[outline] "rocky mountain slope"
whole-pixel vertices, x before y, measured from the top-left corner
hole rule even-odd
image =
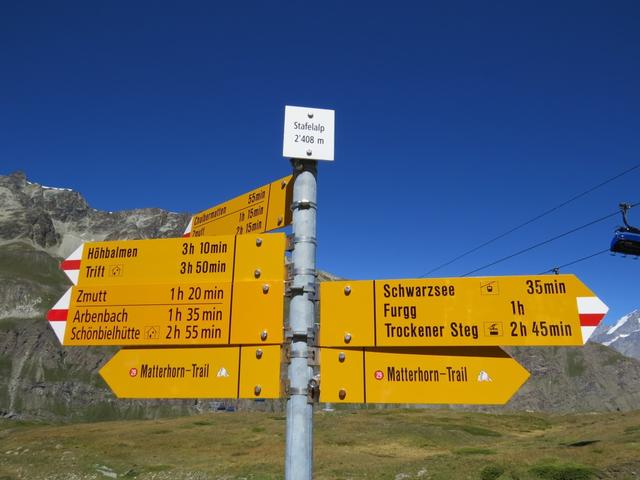
[[[188,413],[216,408],[218,402],[211,400],[170,401],[162,400],[138,401],[116,399],[97,373],[116,348],[61,347],[45,319],[46,312],[70,285],[67,278],[58,268],[59,262],[84,241],[181,236],[191,215],[170,213],[155,208],[109,213],[90,208],[80,194],[68,190],[48,188],[29,182],[22,173],[0,176],[0,416],[27,419],[79,419],[152,418],[165,414]],[[509,409],[564,412],[577,411],[607,411],[640,409],[640,362],[624,356],[605,346],[589,344],[583,348],[530,348],[510,349],[511,354],[533,375],[505,408]],[[242,408],[281,409],[282,401],[258,403],[241,401]],[[320,280],[331,280],[331,276],[324,274]]]
[[[116,400],[98,374],[99,369],[116,349],[110,348],[66,348],[61,346],[45,319],[46,313],[71,284],[59,267],[60,260],[77,248],[84,241],[181,236],[191,215],[170,213],[157,209],[143,209],[111,213],[98,211],[89,207],[81,195],[70,190],[44,187],[28,181],[23,173],[18,173],[0,177],[0,416],[14,418],[103,419],[108,418],[153,417],[167,413],[179,413],[197,410],[202,406],[196,402],[128,401]]]
[[[625,411],[638,410],[640,406],[640,362],[603,345],[589,342],[584,347],[505,348],[516,360],[530,372],[530,378],[505,407],[512,410],[549,411],[565,413],[591,411]]]
[[[25,242],[56,257],[66,257],[84,241],[91,241],[152,238],[181,236],[190,217],[187,213],[178,214],[152,208],[115,212],[102,212],[89,207],[85,200],[79,193],[66,189],[45,187],[28,181],[23,173],[17,172],[8,176],[0,176],[0,243],[19,241]]]
[[[596,329],[592,337],[593,341],[610,347],[627,356],[635,358],[640,360],[640,310],[635,310],[619,319],[615,325],[602,325]]]

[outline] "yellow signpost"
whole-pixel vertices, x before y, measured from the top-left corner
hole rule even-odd
[[[57,320],[67,320],[63,342],[64,346],[83,346],[116,345],[124,346],[169,345],[278,344],[282,342],[282,332],[284,280],[265,282],[208,283],[196,284],[141,285],[77,286],[71,289],[68,311],[64,317]]]
[[[100,374],[118,398],[280,398],[280,374],[281,352],[280,346],[248,346],[244,347],[134,349],[122,349],[100,370]]]
[[[291,224],[291,206],[301,215],[315,207],[312,181],[308,181],[309,192],[293,203],[293,176],[285,177],[193,216],[184,238],[172,239],[93,242],[83,244],[61,265],[75,284],[47,315],[56,334],[64,346],[125,346],[99,372],[119,398],[280,398],[282,348],[291,349],[287,361],[291,385],[286,396],[306,409],[309,398],[317,399],[311,380],[297,373],[309,371],[308,350],[294,350],[284,336],[285,261],[286,239],[284,233],[264,233]],[[317,341],[320,371],[319,401],[336,403],[505,404],[527,379],[530,374],[498,346],[538,346],[583,345],[609,309],[574,275],[535,276],[380,280],[323,282],[320,286],[320,326]],[[293,227],[299,242],[311,244],[293,261],[292,313],[305,311],[305,315],[291,315],[289,326],[293,337],[308,337],[314,309],[305,307],[318,293],[311,278],[315,270],[315,229],[301,221],[302,228]],[[316,114],[305,112],[309,120]]]
[[[291,223],[291,213],[290,209],[293,183],[292,176],[287,176],[239,196],[233,199],[196,214],[192,217],[184,236],[196,237],[217,235],[258,233],[266,232],[287,226]]]
[[[120,350],[99,372],[118,398],[280,398],[282,353],[286,349],[287,390],[286,478],[309,478],[312,471],[312,402],[318,400],[333,403],[505,404],[528,378],[530,374],[498,346],[555,346],[584,344],[609,309],[574,275],[410,279],[324,282],[316,286],[316,159],[333,160],[334,110],[286,106],[284,154],[291,154],[295,176],[284,177],[193,216],[182,238],[84,243],[60,265],[74,284],[48,313],[50,324],[63,345],[139,347]],[[291,298],[286,340],[284,334],[285,261],[286,235],[265,233],[294,223],[288,294]],[[316,307],[321,307],[318,336],[314,327]]]
[[[283,342],[283,316],[285,269],[284,261],[285,235],[279,234],[209,237],[205,239],[168,239],[86,243],[62,264],[63,269],[74,271],[77,284],[64,295],[48,314],[48,319],[63,345],[118,345],[125,346],[170,345],[278,344]]]
[[[76,284],[85,286],[94,285],[104,286],[117,285],[189,283],[213,281],[228,282],[239,280],[284,280],[284,266],[285,235],[281,233],[239,236],[230,235],[198,239],[182,238],[96,242],[85,243],[67,259],[62,262],[62,267]]]
[[[550,276],[519,276],[503,277],[406,279],[394,280],[322,282],[320,290],[322,300],[321,317],[320,346],[332,347],[341,346],[363,347],[378,346],[542,346],[583,345],[609,309],[588,288],[573,275],[554,275]]]
[[[505,404],[527,379],[530,374],[501,349],[495,347],[473,348],[451,348],[360,349],[320,348],[320,355],[322,367],[320,401],[335,403],[403,403],[426,404]]]

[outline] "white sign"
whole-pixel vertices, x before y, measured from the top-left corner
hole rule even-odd
[[[289,158],[295,158],[334,161],[334,142],[335,110],[291,106],[285,106],[285,117],[283,151],[283,156]]]

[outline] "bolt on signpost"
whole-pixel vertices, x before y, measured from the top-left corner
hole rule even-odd
[[[317,384],[314,384],[313,373],[309,360],[312,355],[314,340],[315,302],[317,293],[316,276],[316,224],[317,160],[333,160],[334,111],[286,106],[285,113],[283,156],[291,158],[294,169],[294,180],[292,209],[293,241],[292,261],[293,273],[290,287],[291,299],[287,335],[290,340],[290,361],[288,372],[285,471],[285,478],[289,480],[312,479],[313,433],[312,413]]]

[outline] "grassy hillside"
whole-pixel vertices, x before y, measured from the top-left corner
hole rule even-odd
[[[70,285],[70,282],[64,273],[59,269],[59,260],[55,259],[45,252],[36,250],[27,243],[15,242],[0,246],[0,265],[2,265],[2,275],[10,278],[19,277],[37,284],[46,285],[59,284]]]
[[[390,479],[395,480],[428,479],[533,480],[636,479],[640,473],[640,412],[557,416],[537,414],[485,414],[443,410],[373,410],[317,412],[315,419],[315,479]],[[250,412],[223,412],[201,416],[143,421],[127,421],[64,425],[0,423],[0,479],[86,479],[109,478],[168,479],[283,479],[285,417],[279,414]]]
[[[42,317],[53,305],[70,285],[70,281],[59,268],[59,261],[46,253],[35,249],[28,244],[17,242],[0,246],[0,318],[13,317],[27,318]]]

